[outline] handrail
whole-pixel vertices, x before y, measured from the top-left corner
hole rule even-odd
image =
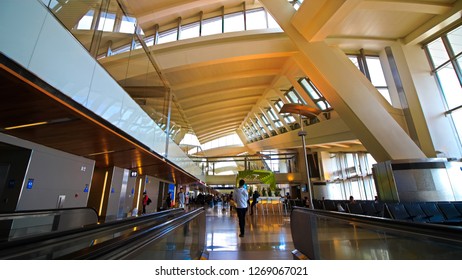
[[[441,224],[427,223],[409,222],[400,220],[396,220],[382,217],[378,217],[355,214],[323,210],[314,210],[302,207],[294,206],[293,211],[315,212],[315,215],[344,220],[359,223],[366,226],[381,228],[402,232],[408,232],[413,234],[417,234],[428,237],[444,239],[451,241],[462,242],[462,227],[449,226]]]
[[[0,213],[0,221],[3,220],[8,220],[12,217],[17,218],[21,218],[24,216],[45,216],[47,215],[52,216],[57,215],[60,213],[72,211],[87,210],[91,212],[94,212],[97,217],[97,213],[95,209],[90,207],[78,207],[74,208],[64,208],[54,209],[32,210],[26,210],[14,212],[8,212]]]
[[[75,229],[58,232],[53,232],[15,240],[8,242],[0,243],[0,259],[16,259],[29,258],[30,255],[46,251],[51,253],[60,248],[66,248],[78,242],[96,238],[116,232],[133,229],[135,227],[144,227],[156,225],[183,213],[184,209],[173,209],[147,215],[120,220],[113,221],[102,224],[95,224]]]
[[[427,245],[433,242],[438,246],[438,244],[449,244],[454,251],[462,251],[462,227],[425,223],[410,222],[379,217],[375,217],[348,213],[322,210],[316,210],[294,206],[291,215],[291,226],[293,242],[296,250],[302,253],[311,259],[318,259],[323,252],[320,251],[320,244],[318,241],[318,228],[327,226],[326,223],[318,223],[317,218],[325,218],[335,224],[337,222],[343,226],[335,230],[344,230],[347,237],[350,229],[344,225],[348,224],[351,225],[351,231],[354,232],[359,228],[386,235],[392,235],[396,238],[387,239],[386,242],[391,244],[396,241],[402,242],[402,240],[425,240],[429,242]],[[447,256],[436,256],[436,258],[444,258]],[[418,248],[409,248],[411,250]]]
[[[62,257],[61,259],[77,259],[81,260],[98,259],[102,259],[106,260],[113,259],[122,259],[136,251],[166,235],[170,232],[192,220],[205,212],[204,208],[200,208],[186,213],[185,214],[145,230],[133,232],[82,250]]]

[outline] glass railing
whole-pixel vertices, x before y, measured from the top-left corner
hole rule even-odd
[[[291,226],[293,242],[296,250],[304,256],[310,259],[321,260],[439,260],[462,259],[462,227],[447,226],[397,221],[384,218],[380,218],[318,210],[295,207],[291,214]]]
[[[226,175],[232,174],[236,174],[240,171],[249,170],[262,170],[271,171],[275,173],[295,173],[299,172],[295,153],[288,153],[284,154],[278,154],[266,155],[262,154],[258,155],[233,156],[227,157],[192,157],[193,161],[197,163],[201,166],[203,174],[208,175],[221,175],[226,172]]]
[[[70,0],[66,1],[46,0],[41,0],[62,24],[88,51],[112,77],[150,117],[157,125],[165,131],[167,127],[169,108],[170,91],[147,47],[145,34],[135,17],[128,15],[117,0]],[[180,111],[176,99],[173,97],[171,105],[170,127],[175,127],[179,129],[188,129],[188,122]],[[160,150],[165,149],[165,139],[159,146]],[[137,124],[137,127],[150,124],[144,122]],[[124,119],[128,119],[130,113],[128,110]],[[169,135],[174,140],[174,133]]]

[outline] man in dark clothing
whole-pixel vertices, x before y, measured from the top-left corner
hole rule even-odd
[[[258,202],[258,197],[259,199],[260,195],[258,191],[259,190],[255,190],[252,196],[252,200],[251,207],[250,215],[253,215],[253,213],[255,206]]]

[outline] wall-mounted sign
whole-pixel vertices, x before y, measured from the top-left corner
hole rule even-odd
[[[34,179],[28,179],[27,188],[28,189],[32,189],[33,185]]]
[[[137,175],[137,171],[130,171],[130,177],[137,177],[138,173]]]
[[[90,185],[86,184],[84,189],[84,193],[88,193],[89,191],[89,186]]]

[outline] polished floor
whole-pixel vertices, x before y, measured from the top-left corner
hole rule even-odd
[[[290,217],[282,213],[269,211],[269,213],[264,213],[260,211],[256,214],[250,215],[248,210],[246,218],[245,237],[239,237],[239,228],[237,215],[235,211],[230,211],[229,207],[223,208],[221,204],[215,206],[206,208],[206,248],[209,260],[289,260],[293,259],[291,251],[295,248],[292,242],[290,226]],[[257,208],[261,210],[262,205]]]

